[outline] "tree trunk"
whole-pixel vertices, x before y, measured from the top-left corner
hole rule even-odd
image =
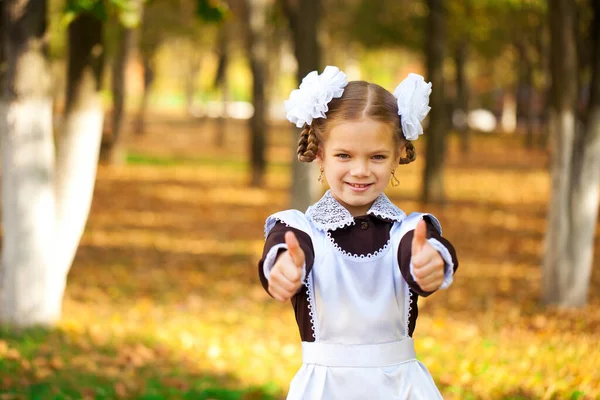
[[[574,77],[577,71],[576,61],[575,40],[573,26],[573,4],[568,0],[550,0],[549,10],[551,37],[551,59],[552,93],[550,125],[552,159],[551,164],[551,198],[549,206],[548,221],[545,244],[545,254],[543,262],[542,295],[544,303],[564,305],[568,287],[572,279],[573,270],[569,259],[568,238],[571,233],[569,219],[572,157],[575,132],[575,106],[577,85],[575,79],[565,79],[565,77]]]
[[[61,315],[62,294],[60,290],[64,278],[53,271],[55,250],[54,155],[52,127],[51,77],[47,57],[47,2],[40,0],[4,0],[2,4],[4,17],[2,26],[7,69],[4,81],[0,120],[2,163],[2,217],[3,227],[2,272],[0,276],[0,323],[28,326],[37,324],[52,325]]]
[[[266,79],[267,52],[266,45],[266,4],[264,0],[246,0],[245,4],[246,34],[246,43],[253,77],[252,96],[254,109],[254,113],[250,120],[251,140],[251,152],[250,156],[251,168],[251,185],[257,187],[262,186],[264,182],[265,164],[265,139],[267,126],[265,118],[266,110],[266,101],[264,92]]]
[[[573,6],[574,8],[574,23],[573,25],[575,41],[578,73],[574,77],[577,83],[576,102],[576,119],[581,122],[586,120],[586,107],[583,106],[583,100],[582,95],[584,91],[590,84],[588,71],[591,67],[590,37],[585,30],[580,28],[583,24],[584,18],[582,14],[588,12],[587,4],[575,1]],[[588,2],[593,6],[596,0],[593,0]]]
[[[543,103],[540,115],[540,134],[537,143],[537,147],[547,151],[551,133],[550,121],[551,95],[551,79],[546,79],[547,83],[542,89]],[[549,19],[547,24],[543,24],[540,28],[541,34],[537,35],[536,46],[540,56],[540,67],[542,75],[551,78],[550,57],[550,45],[547,39],[549,35],[548,36]]]
[[[427,134],[426,165],[424,171],[422,200],[426,202],[444,203],[445,197],[443,180],[445,149],[445,138],[448,128],[445,113],[445,96],[444,91],[443,68],[445,44],[444,38],[445,32],[445,13],[443,0],[428,0],[429,9],[428,24],[428,37],[426,50],[428,79],[432,84],[432,91],[430,100],[431,108],[429,116],[429,128]]]
[[[521,126],[525,126],[524,144],[527,149],[532,149],[534,144],[533,129],[533,108],[533,64],[529,55],[528,48],[528,42],[523,33],[517,40],[516,46],[519,56],[517,63],[518,75],[517,98],[517,121],[521,121]]]
[[[226,21],[222,26],[219,32],[218,45],[219,61],[214,86],[219,88],[221,96],[222,107],[222,111],[217,121],[217,126],[215,136],[215,146],[218,148],[224,148],[226,141],[226,131],[228,115],[229,89],[229,85],[227,73],[227,69],[229,61],[229,41],[230,29],[229,25]]]
[[[143,135],[146,131],[146,117],[147,113],[149,96],[154,78],[154,70],[153,55],[142,52],[143,82],[143,91],[138,112],[136,118],[134,132],[135,130],[136,135]]]
[[[112,109],[111,135],[111,139],[106,149],[106,154],[102,157],[112,165],[122,165],[125,161],[125,147],[124,138],[122,133],[126,102],[126,70],[132,48],[134,29],[126,27],[118,23],[119,36],[116,55],[113,63],[112,74],[113,110]]]
[[[197,79],[198,73],[200,69],[202,60],[199,52],[192,50],[187,59],[187,67],[185,72],[184,89],[186,104],[186,110],[189,116],[194,116],[195,114],[194,108],[195,104],[195,97],[197,86]]]
[[[57,274],[62,274],[65,278],[71,265],[88,217],[94,188],[103,124],[103,110],[100,93],[104,63],[103,24],[99,19],[90,14],[80,14],[68,27],[69,53],[67,71],[67,87],[64,129],[59,139],[57,155],[56,185],[57,229]]]
[[[320,72],[321,52],[318,36],[321,10],[321,0],[305,0],[295,3],[290,0],[281,0],[292,32],[294,44],[294,51],[298,66],[297,73],[298,86],[304,77],[310,72],[316,70]],[[317,198],[321,189],[317,181],[318,171],[316,163],[304,164],[297,159],[297,144],[299,137],[299,132],[297,128],[291,127],[293,138],[291,147],[293,156],[292,171],[291,204],[291,208],[305,211]]]
[[[0,0],[0,87],[4,88],[5,83],[6,65],[5,42],[5,7],[2,0]]]
[[[467,118],[469,110],[468,103],[468,84],[466,78],[466,65],[468,46],[468,41],[465,37],[457,46],[455,50],[456,86],[456,101],[455,112],[457,111],[465,118],[460,123],[457,129],[460,135],[462,144],[462,149],[464,153],[470,153],[471,147],[471,134],[467,122]]]
[[[571,197],[570,209],[571,227],[568,243],[572,273],[560,304],[567,306],[581,307],[586,304],[589,290],[589,285],[593,262],[594,242],[600,197],[600,4],[593,2],[594,16],[592,23],[592,79],[590,87],[590,99],[587,114],[587,123],[584,129],[577,129],[573,156]]]

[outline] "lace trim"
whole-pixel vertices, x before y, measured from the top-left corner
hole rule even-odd
[[[316,342],[318,335],[316,321],[315,322],[316,317],[315,312],[316,314],[316,309],[312,284],[312,271],[306,278],[304,282],[307,288],[307,294],[309,301],[308,305],[311,327],[312,331],[312,335]]]
[[[389,200],[383,193],[375,201],[367,213],[367,214],[376,216],[383,219],[400,222],[406,218],[406,214]]]
[[[321,199],[307,210],[306,215],[312,220],[316,227],[322,231],[331,231],[356,224],[354,218],[347,209],[340,204],[333,196],[329,189]],[[382,193],[374,202],[371,207],[367,212],[367,214],[376,216],[383,219],[400,222],[406,218],[406,214],[396,206]]]
[[[265,241],[268,235],[268,234],[273,228],[277,222],[280,222],[284,224],[288,227],[291,226],[288,224],[283,220],[279,218],[275,217],[268,217],[265,223],[264,230]]]
[[[344,256],[353,260],[358,261],[369,260],[377,258],[384,254],[390,246],[391,242],[391,237],[383,247],[372,253],[364,254],[360,254],[360,255],[348,252],[340,247],[335,241],[331,235],[331,231],[328,231],[326,234],[327,237],[332,246],[340,253]]]
[[[355,224],[354,218],[347,209],[340,204],[333,196],[330,190],[328,190],[321,199],[307,210],[307,216],[311,218],[314,224],[322,231],[334,230]]]
[[[408,338],[410,331],[410,320],[412,308],[413,299],[412,298],[412,293],[409,286],[408,287],[408,283],[406,283],[407,296],[406,297],[407,301],[406,302],[407,315],[406,320],[406,325],[405,327],[406,331],[405,333]]]

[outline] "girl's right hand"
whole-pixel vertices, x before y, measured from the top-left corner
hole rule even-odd
[[[294,233],[288,230],[285,235],[285,242],[288,249],[279,256],[271,271],[269,280],[268,291],[273,297],[279,301],[284,302],[292,298],[297,292],[302,285],[302,277],[305,260],[305,256]]]

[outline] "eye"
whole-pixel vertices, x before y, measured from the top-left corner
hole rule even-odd
[[[335,157],[343,159],[347,159],[351,157],[347,154],[345,153],[338,153],[340,154],[336,154]]]
[[[387,156],[383,155],[376,155],[372,157],[373,159],[378,160],[383,160],[387,159]]]

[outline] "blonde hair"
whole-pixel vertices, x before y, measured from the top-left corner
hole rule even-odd
[[[331,100],[328,104],[327,118],[317,118],[313,120],[311,125],[304,125],[298,144],[297,154],[300,162],[311,162],[316,158],[320,144],[326,140],[327,135],[334,126],[343,122],[355,121],[367,118],[390,125],[393,129],[396,145],[404,145],[406,157],[400,157],[399,164],[408,164],[416,159],[416,152],[412,142],[407,140],[402,132],[396,99],[390,92],[378,85],[364,81],[352,81],[347,84],[341,97]]]

